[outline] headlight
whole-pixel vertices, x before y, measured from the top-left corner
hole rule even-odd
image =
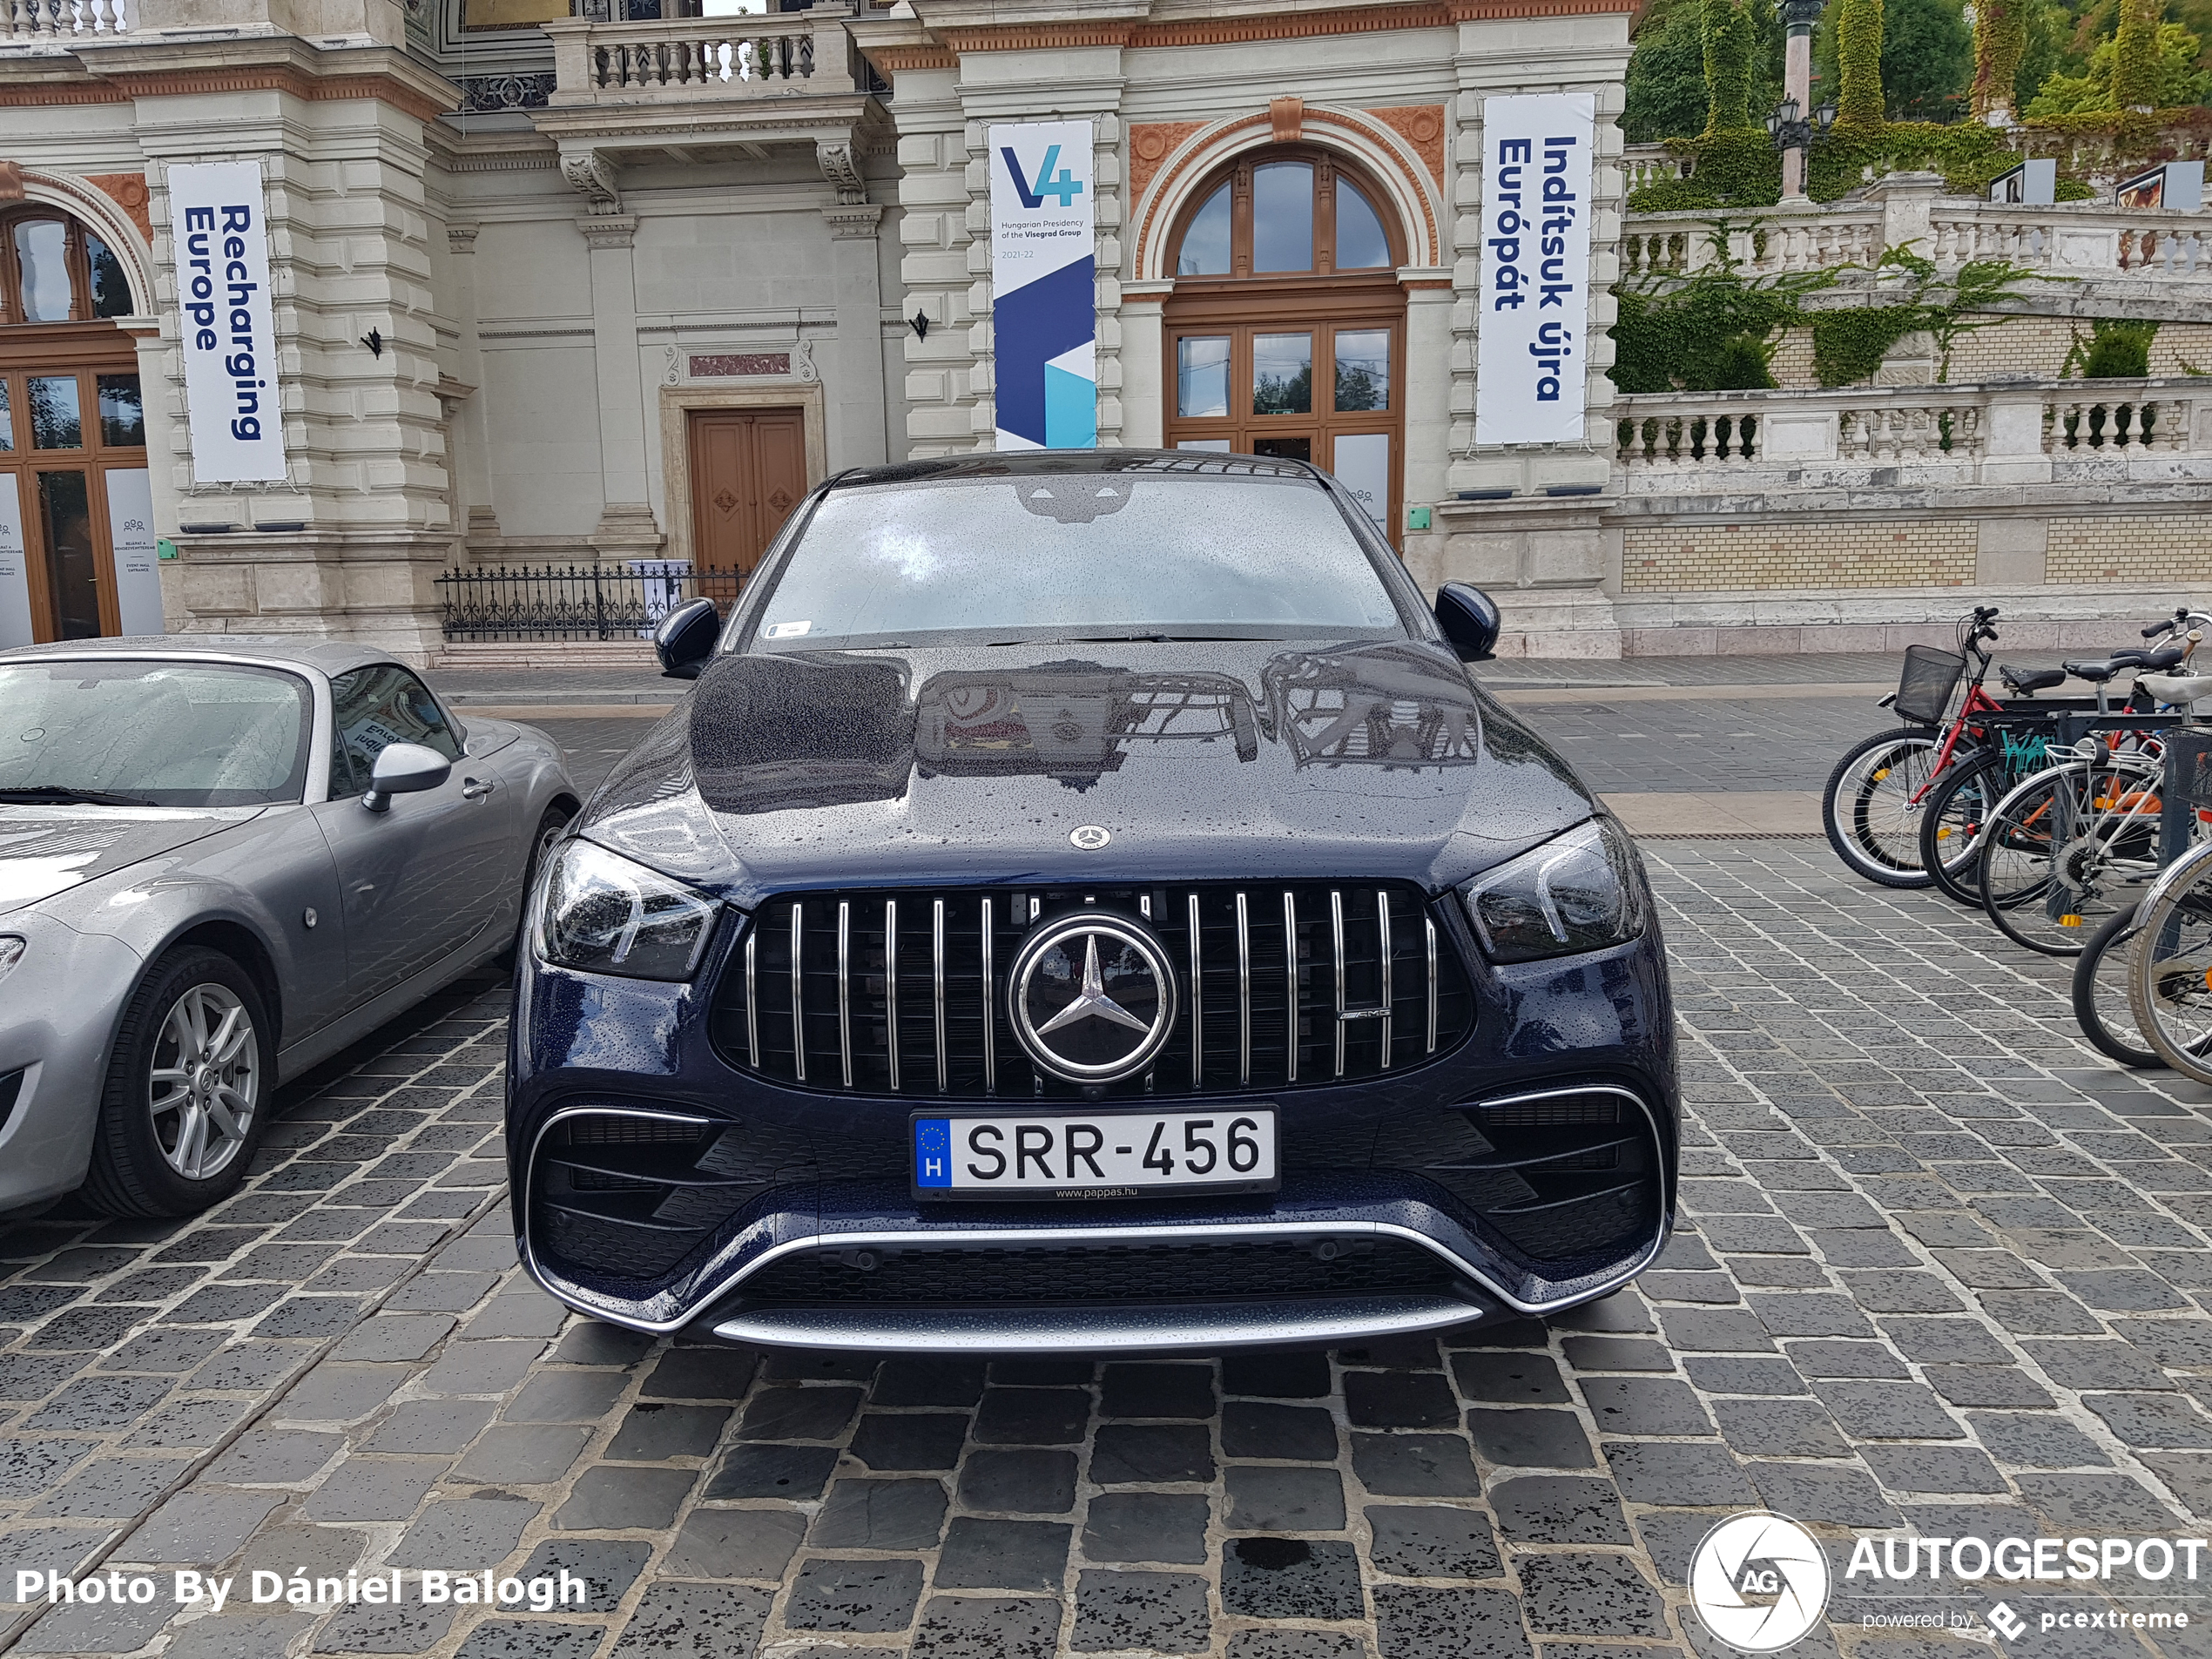
[[[685,887],[592,843],[572,840],[562,845],[547,875],[541,897],[537,943],[539,954],[549,963],[597,974],[671,981],[689,978],[711,932],[718,906]]]
[[[27,941],[21,936],[0,934],[0,978],[3,978],[22,959],[27,949]]]
[[[1608,818],[1583,824],[1463,886],[1461,894],[1485,953],[1493,961],[1510,963],[1595,950],[1630,941],[1642,933],[1645,921],[1635,857],[1624,833]]]

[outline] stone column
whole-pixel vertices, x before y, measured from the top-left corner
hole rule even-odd
[[[650,504],[644,412],[637,343],[633,248],[637,216],[620,212],[587,212],[577,220],[590,248],[604,506],[601,519],[590,536],[595,550],[604,560],[652,556],[664,543]]]
[[[448,224],[446,228],[449,293],[445,297],[457,332],[455,377],[471,390],[450,402],[451,470],[455,486],[457,529],[463,534],[463,557],[472,557],[467,543],[500,536],[488,471],[489,443],[482,387],[484,366],[478,341],[475,253],[480,227],[475,224]]]
[[[823,378],[826,395],[826,438],[832,472],[846,466],[878,464],[887,460],[881,298],[877,236],[883,207],[864,202],[841,202],[821,211],[831,234],[832,289],[838,329]]]
[[[1120,348],[1122,423],[1121,440],[1127,448],[1151,448],[1164,445],[1165,402],[1170,394],[1163,362],[1163,301],[1174,286],[1171,280],[1128,281],[1121,285]]]

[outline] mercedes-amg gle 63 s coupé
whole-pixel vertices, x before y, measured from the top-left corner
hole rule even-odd
[[[1669,992],[1652,900],[1635,846],[1565,763],[1469,676],[1497,641],[1498,613],[1479,590],[1447,585],[1433,612],[1357,498],[1303,462],[1211,454],[1106,451],[976,455],[845,472],[809,496],[723,621],[700,600],[661,624],[661,661],[690,693],[616,769],[546,862],[519,971],[508,1109],[515,1219],[530,1271],[564,1302],[615,1324],[741,1343],[887,1351],[1162,1351],[1332,1344],[1566,1308],[1615,1290],[1654,1259],[1670,1225],[1678,1114]]]

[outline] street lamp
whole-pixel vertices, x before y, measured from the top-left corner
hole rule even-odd
[[[1804,164],[1804,152],[1810,146],[1816,134],[1828,132],[1836,118],[1837,108],[1832,102],[1821,105],[1812,111],[1810,118],[1800,118],[1801,105],[1795,97],[1785,97],[1766,118],[1764,124],[1777,151],[1784,154],[1784,199],[1795,199],[1803,196]]]

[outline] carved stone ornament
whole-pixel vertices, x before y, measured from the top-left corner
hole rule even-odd
[[[23,200],[26,194],[22,168],[19,163],[12,160],[0,161],[0,201]]]
[[[816,145],[818,164],[826,179],[837,191],[840,203],[859,204],[866,201],[866,183],[860,172],[853,145],[849,139],[837,140],[818,139]]]
[[[596,151],[583,151],[561,157],[562,170],[566,181],[584,198],[589,212],[597,214],[615,214],[622,212],[614,167]]]

